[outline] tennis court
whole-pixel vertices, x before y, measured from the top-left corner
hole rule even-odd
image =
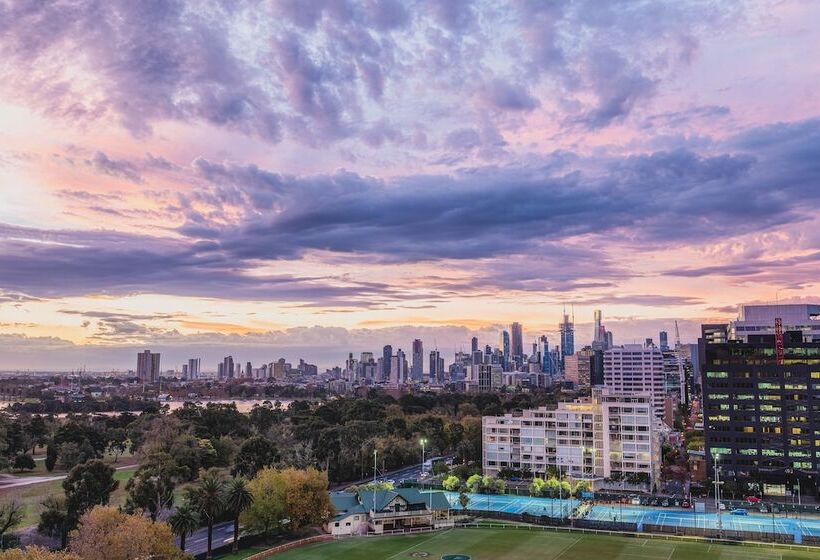
[[[569,516],[572,511],[580,502],[574,499],[557,499],[510,495],[497,495],[477,494],[469,493],[470,501],[467,507],[472,510],[479,510],[500,512],[514,514],[520,514],[525,513],[536,516],[546,516],[558,518]],[[453,509],[461,509],[459,502],[459,494],[452,492],[444,492]]]
[[[749,511],[748,516],[733,515],[728,512],[722,512],[719,519],[717,513],[697,513],[693,509],[671,508],[655,508],[646,506],[594,504],[585,517],[590,520],[635,523],[640,526],[649,524],[671,527],[693,527],[709,529],[718,529],[720,523],[724,530],[794,535],[799,532],[806,536],[820,536],[820,518],[811,516],[787,517],[782,513],[774,515]],[[490,511],[514,514],[526,513],[534,516],[567,517],[580,502],[574,499],[557,499],[510,495],[470,494],[468,509]],[[461,509],[456,492],[444,492],[454,510]]]

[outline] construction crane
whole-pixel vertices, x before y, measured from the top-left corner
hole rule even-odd
[[[683,349],[681,344],[678,323],[676,319],[675,322],[676,351],[677,355],[678,368],[680,387],[681,401],[687,411],[689,405],[685,371],[683,363]]]
[[[784,361],[784,350],[783,327],[782,318],[778,317],[775,320],[775,343],[776,361],[777,365],[783,365]]]

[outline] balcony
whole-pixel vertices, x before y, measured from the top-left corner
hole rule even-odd
[[[381,512],[373,513],[371,509],[370,515],[372,519],[392,519],[429,516],[432,514],[426,509],[422,510],[408,510],[396,512]]]

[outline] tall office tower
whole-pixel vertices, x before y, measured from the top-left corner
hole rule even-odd
[[[603,390],[594,390],[591,397],[572,402],[559,402],[556,409],[545,407],[514,412],[501,416],[483,416],[482,421],[482,466],[484,475],[497,476],[504,469],[526,470],[540,477],[560,469],[574,479],[600,480],[606,478],[620,478],[625,475],[639,475],[652,487],[659,477],[662,464],[660,436],[662,429],[653,412],[649,395],[615,395]],[[528,444],[519,446],[519,440]]]
[[[223,359],[223,371],[225,379],[233,379],[235,374],[235,370],[234,363],[232,356],[228,356]]]
[[[604,338],[602,320],[602,314],[601,310],[594,310],[593,315],[593,342],[597,342],[601,343],[605,342]]]
[[[249,379],[253,377],[253,371],[252,364],[249,360],[246,364],[245,369],[245,373],[244,377]]]
[[[503,366],[505,370],[509,369],[510,363],[510,334],[507,330],[503,330],[500,336],[500,344],[503,356]]]
[[[661,351],[664,351],[669,349],[668,340],[668,333],[665,331],[660,331],[659,334],[659,346]]]
[[[158,381],[160,377],[160,353],[152,353],[149,349],[137,354],[137,369],[136,371],[139,381],[143,383],[154,383]]]
[[[419,339],[415,339],[412,344],[412,379],[415,381],[420,381],[423,377],[423,363],[424,359],[423,348],[423,342]]]
[[[654,340],[650,337],[646,337],[645,340],[644,346],[649,347],[655,347],[655,345]]]
[[[235,366],[235,378],[241,378],[242,376],[242,368],[241,363],[236,363]]]
[[[703,415],[708,472],[714,472],[714,459],[717,455],[722,478],[743,484],[751,482],[760,484],[763,495],[796,494],[798,488],[803,496],[820,494],[820,418],[820,340],[806,340],[818,331],[818,318],[797,318],[796,330],[776,328],[775,319],[784,324],[790,310],[772,309],[768,325],[761,309],[751,313],[748,306],[736,324],[723,325],[723,335],[718,334],[716,325],[703,325],[700,343]]]
[[[223,380],[225,376],[224,369],[224,362],[219,362],[217,368],[217,377],[219,380]]]
[[[369,364],[374,362],[374,354],[371,352],[361,352],[360,357],[360,363],[365,364]]]
[[[476,365],[484,363],[484,359],[485,353],[480,350],[476,350],[471,353],[471,365]]]
[[[560,340],[560,349],[562,364],[566,356],[574,354],[574,323],[570,320],[568,315],[564,312],[562,323],[559,324]]]
[[[609,349],[613,347],[614,347],[613,333],[610,331],[604,331],[605,339],[605,349]]]
[[[182,367],[182,373],[183,379],[187,380],[188,378],[188,366],[187,364],[183,364]]]
[[[390,379],[391,373],[392,352],[393,350],[391,345],[385,345],[383,348],[383,364],[382,379],[386,381]]]
[[[188,360],[188,375],[187,379],[192,380],[196,380],[200,378],[200,374],[201,358],[192,358]]]
[[[274,362],[272,368],[273,372],[272,375],[274,379],[281,380],[285,379],[287,373],[286,370],[286,363],[284,358],[280,358],[278,361]]]
[[[390,374],[390,383],[398,386],[407,383],[408,379],[408,374],[407,361],[404,352],[400,349],[398,349],[395,355],[391,357]]]
[[[648,348],[637,344],[629,344],[604,351],[604,386],[614,394],[624,394],[647,393],[651,395],[654,409],[657,416],[663,418],[666,393],[663,354],[659,349],[652,347]]]
[[[429,378],[431,383],[439,382],[444,380],[444,361],[438,350],[434,350],[429,353]]]
[[[542,372],[552,375],[551,359],[548,339],[546,335],[542,335],[539,339],[542,365]]]
[[[511,354],[513,359],[519,367],[522,362],[524,353],[523,348],[523,338],[522,325],[515,321],[511,326]]]
[[[472,337],[471,342],[471,352],[475,352],[478,351],[478,338],[476,337]]]
[[[488,364],[482,364],[477,367],[477,374],[478,388],[479,392],[490,392],[492,389],[492,380],[493,366]]]

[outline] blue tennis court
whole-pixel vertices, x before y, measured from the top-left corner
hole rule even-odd
[[[469,493],[470,501],[467,507],[472,510],[480,510],[493,511],[514,514],[526,513],[534,516],[567,517],[580,502],[574,499],[557,499],[510,495],[497,495],[477,494]],[[453,492],[444,492],[453,509],[461,509],[458,499],[460,494]]]
[[[644,525],[651,524],[655,525],[717,529],[719,524],[717,513],[696,513],[693,509],[671,508],[610,504],[595,504],[588,512],[585,518],[590,520],[623,522]],[[469,493],[470,501],[467,507],[472,510],[482,510],[516,514],[526,513],[537,516],[567,517],[580,502],[574,499],[563,499],[539,498],[526,496],[474,494]],[[742,516],[723,512],[720,517],[724,530],[794,535],[799,530],[805,536],[820,536],[820,518],[811,516],[786,517],[782,514],[771,515],[749,511],[748,515]],[[459,494],[454,492],[444,492],[453,509],[461,509],[458,499]]]
[[[631,523],[716,529],[718,525],[718,513],[697,513],[691,509],[665,508],[656,508],[626,505],[594,505],[586,516],[587,519],[602,521],[619,521]],[[771,515],[750,512],[746,516],[732,515],[728,512],[723,512],[720,517],[724,529],[738,531],[749,531],[767,533],[794,534],[798,528],[807,536],[820,536],[820,519],[813,517],[803,517],[799,519],[792,517],[785,517],[781,514]]]

